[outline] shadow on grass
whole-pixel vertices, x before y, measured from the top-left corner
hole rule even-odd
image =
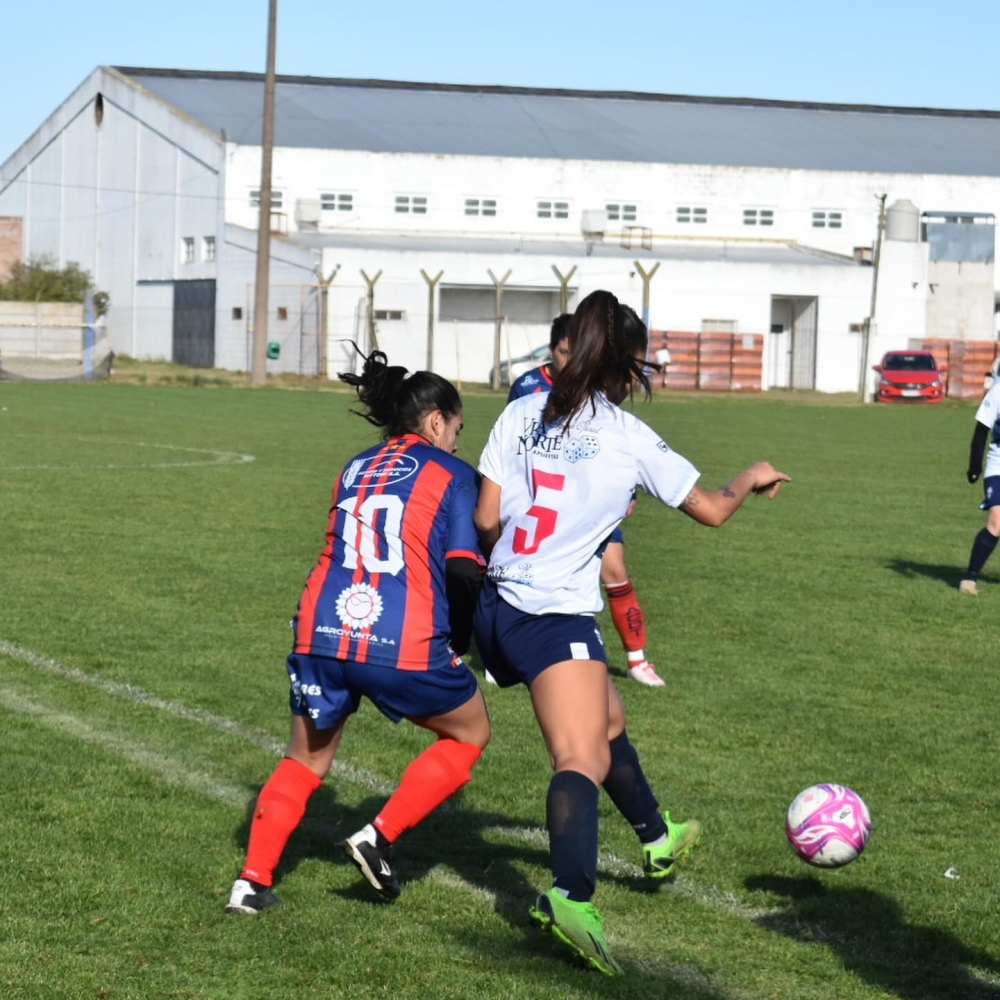
[[[583,985],[600,997],[660,996],[666,988],[690,1000],[719,1000],[724,996],[693,969],[627,967],[627,992],[621,992],[625,979],[607,977],[579,967],[563,945],[532,927],[527,910],[540,890],[547,887],[549,860],[547,840],[541,833],[537,817],[521,818],[459,807],[461,793],[398,841],[396,857],[402,892],[440,865],[472,889],[485,893],[493,910],[517,936],[516,942],[504,941],[458,918],[451,932],[459,945],[483,956],[483,963],[494,969],[516,959],[518,977],[537,977],[540,993],[551,990],[553,977],[578,987]],[[291,838],[276,872],[276,889],[281,896],[280,883],[304,861],[315,859],[348,869],[354,877],[348,886],[337,876],[338,887],[329,890],[343,899],[373,907],[390,905],[356,871],[339,842],[373,819],[386,800],[384,796],[372,796],[355,806],[337,801],[336,786],[327,782],[311,797],[305,818]],[[659,887],[642,878],[601,872],[600,881],[623,884],[637,892],[653,891]],[[245,817],[233,838],[245,851],[259,787],[248,800]],[[520,870],[527,867],[542,870],[544,884],[533,884]]]
[[[780,911],[755,919],[758,925],[799,941],[835,949],[846,969],[866,981],[905,1000],[1000,1000],[1000,988],[974,977],[969,966],[1000,976],[1000,961],[989,954],[971,949],[949,932],[937,928],[907,924],[897,901],[869,889],[828,887],[815,878],[760,875],[746,879],[746,888],[779,897],[785,902]]]
[[[886,567],[901,576],[907,578],[923,577],[941,582],[950,588],[957,588],[965,572],[965,564],[950,564],[946,565],[930,564],[900,559],[893,559],[886,562]],[[980,574],[980,581],[988,584],[998,582],[994,578]]]

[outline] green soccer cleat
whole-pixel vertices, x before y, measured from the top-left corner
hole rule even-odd
[[[623,973],[622,967],[611,957],[607,942],[604,936],[602,919],[598,910],[590,903],[572,901],[566,898],[555,888],[546,893],[539,895],[535,905],[528,910],[533,922],[544,931],[551,934],[568,947],[588,966],[610,976]]]
[[[702,833],[702,824],[697,820],[691,819],[685,823],[671,823],[669,811],[664,811],[663,816],[667,829],[667,838],[665,842],[657,845],[643,845],[643,869],[646,877],[654,879],[663,879],[671,874],[678,859],[688,853],[698,842]]]

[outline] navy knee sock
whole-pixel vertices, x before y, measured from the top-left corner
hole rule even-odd
[[[967,574],[967,578],[975,579],[996,547],[998,540],[997,536],[992,535],[984,526],[975,538],[970,556]]]
[[[659,811],[659,804],[649,785],[638,758],[637,751],[628,739],[627,732],[623,730],[621,734],[610,741],[611,765],[603,787],[618,809],[634,829],[643,843],[651,842],[666,833],[666,827],[662,816]]]
[[[598,807],[599,789],[591,780],[579,772],[563,771],[555,774],[551,779],[547,796],[546,811],[554,886],[574,901],[585,902],[591,899],[595,891],[598,847]]]

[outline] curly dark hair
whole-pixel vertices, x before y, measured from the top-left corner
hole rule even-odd
[[[410,372],[402,366],[389,366],[386,354],[377,350],[366,356],[355,345],[355,349],[364,360],[361,373],[339,373],[338,378],[357,389],[358,398],[365,407],[365,412],[353,411],[375,426],[382,428],[384,440],[408,433],[419,433],[423,418],[432,411],[439,410],[447,417],[460,413],[462,406],[460,395],[453,384],[436,373],[425,371]]]

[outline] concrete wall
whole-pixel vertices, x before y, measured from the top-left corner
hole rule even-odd
[[[57,357],[80,358],[82,353],[84,325],[84,310],[82,305],[70,303],[43,303],[0,301],[0,353],[5,357]]]

